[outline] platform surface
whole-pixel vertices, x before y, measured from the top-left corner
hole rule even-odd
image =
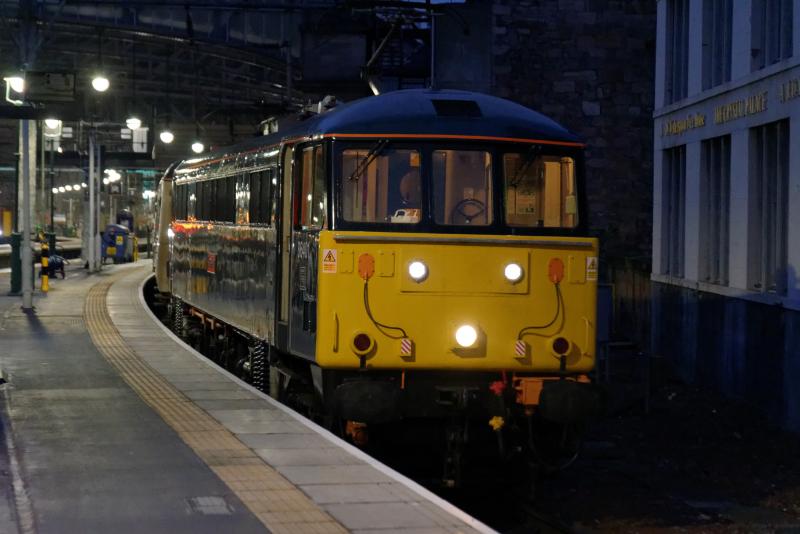
[[[18,532],[287,532],[335,532],[428,534],[490,532],[484,525],[217,367],[179,341],[152,317],[140,296],[140,286],[151,271],[145,261],[137,265],[115,266],[91,276],[72,270],[65,281],[57,280],[47,298],[37,298],[35,315],[21,313],[18,299],[0,297],[0,365],[10,379],[0,394],[5,449],[7,512],[0,501],[0,525],[16,523]]]

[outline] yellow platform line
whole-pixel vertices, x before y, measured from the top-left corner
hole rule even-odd
[[[279,473],[266,463],[232,433],[173,386],[128,346],[109,317],[106,302],[107,293],[111,285],[122,277],[139,271],[135,270],[122,273],[91,287],[84,308],[85,323],[95,346],[126,382],[180,437],[209,467],[273,534],[327,534],[348,532],[345,528]]]

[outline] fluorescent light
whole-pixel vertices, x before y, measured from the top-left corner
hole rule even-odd
[[[110,85],[110,81],[106,77],[102,75],[98,75],[93,78],[91,83],[93,88],[98,92],[104,92],[109,89]]]
[[[136,130],[140,128],[142,123],[140,119],[139,119],[134,116],[132,116],[127,119],[126,120],[126,125],[129,129],[134,130]]]
[[[17,76],[11,76],[3,78],[8,84],[13,91],[17,93],[23,93],[25,90],[25,81],[23,77]]]

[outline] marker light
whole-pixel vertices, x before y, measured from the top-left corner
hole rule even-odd
[[[191,148],[193,152],[198,154],[203,152],[205,147],[204,146],[202,142],[196,141],[191,146]]]
[[[173,142],[174,138],[174,134],[171,132],[167,130],[163,131],[159,134],[159,136],[160,140],[164,143],[168,144]]]
[[[456,331],[455,335],[456,341],[458,345],[464,348],[468,348],[474,346],[478,338],[478,334],[475,328],[469,325],[461,325]]]
[[[140,119],[133,116],[127,119],[126,120],[126,125],[129,129],[134,130],[138,130],[141,126],[141,121]]]
[[[93,78],[91,83],[93,88],[98,92],[104,92],[109,89],[110,85],[110,81],[102,75],[98,75]]]
[[[427,277],[428,271],[427,266],[423,262],[419,261],[414,261],[409,264],[408,269],[409,276],[414,280],[419,282],[423,281]]]
[[[515,263],[510,263],[505,266],[504,273],[505,276],[508,281],[514,283],[518,282],[523,276],[523,269],[519,264]]]

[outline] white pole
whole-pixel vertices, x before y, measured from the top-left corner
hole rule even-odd
[[[100,157],[101,151],[100,147],[96,143],[96,139],[94,139],[95,161],[95,173],[96,193],[97,197],[95,201],[95,209],[96,211],[94,215],[95,221],[94,249],[95,265],[95,270],[99,272],[101,268],[101,246],[102,246],[99,227],[101,219],[100,214],[101,210],[100,193],[100,186],[102,173],[101,166],[102,162]]]
[[[95,182],[94,169],[95,165],[94,158],[95,153],[94,148],[94,132],[90,130],[89,135],[89,198],[88,237],[87,241],[88,251],[87,257],[88,265],[88,270],[90,273],[95,271],[95,223]]]
[[[22,144],[21,148],[22,160],[23,186],[22,191],[23,222],[22,229],[23,235],[21,256],[23,301],[22,308],[27,311],[33,309],[33,261],[31,247],[31,208],[30,171],[29,120],[21,120]]]

